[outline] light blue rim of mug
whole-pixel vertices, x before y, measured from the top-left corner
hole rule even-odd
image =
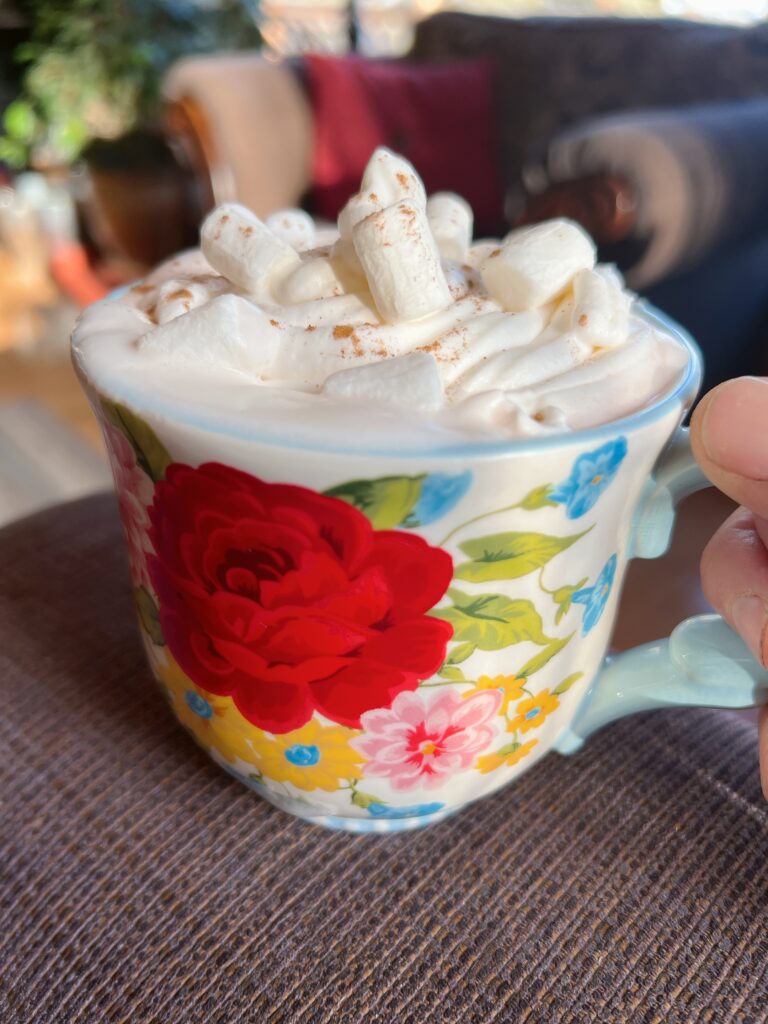
[[[306,453],[396,459],[403,461],[422,459],[446,460],[459,458],[490,459],[522,453],[533,453],[553,448],[599,444],[620,434],[646,427],[664,418],[675,410],[684,411],[693,402],[700,387],[703,374],[703,360],[702,353],[690,334],[679,324],[645,300],[637,299],[634,304],[635,309],[645,319],[655,323],[682,343],[689,356],[684,375],[675,388],[654,404],[628,416],[588,429],[524,439],[518,438],[485,441],[422,449],[400,450],[306,443],[298,440],[258,435],[251,431],[231,425],[218,424],[197,415],[192,411],[182,410],[154,398],[149,402],[131,389],[113,391],[110,397],[130,402],[137,410],[152,411],[173,422],[187,425],[195,429],[265,446]],[[103,301],[117,299],[128,292],[132,286],[128,285],[112,291]],[[94,387],[102,391],[84,369]]]

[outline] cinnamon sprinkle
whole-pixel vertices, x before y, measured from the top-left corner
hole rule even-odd
[[[219,219],[217,225],[217,229],[214,235],[214,241],[220,240],[223,226],[229,221],[230,217],[228,214],[223,214]]]
[[[351,337],[354,333],[354,327],[349,325],[336,325],[333,330],[333,335],[334,339],[339,340]]]
[[[364,356],[364,348],[357,334],[353,331],[350,337],[352,343],[354,354],[358,357]]]

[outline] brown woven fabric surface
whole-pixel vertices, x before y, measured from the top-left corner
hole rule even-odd
[[[713,712],[657,713],[610,727],[571,760],[552,755],[508,789],[438,826],[410,834],[376,837],[329,833],[293,820],[264,803],[209,762],[176,725],[147,675],[134,627],[118,526],[111,498],[101,497],[51,510],[0,532],[0,675],[3,689],[0,956],[0,1022],[132,1022],[151,1024],[310,1022],[412,1024],[467,1022],[756,1022],[768,1020],[768,814],[759,792],[753,733],[735,719]]]

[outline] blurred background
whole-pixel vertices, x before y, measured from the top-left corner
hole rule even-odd
[[[215,203],[236,198],[262,214],[299,204],[321,219],[334,218],[376,144],[388,144],[413,160],[430,189],[447,188],[463,193],[475,209],[478,234],[502,235],[513,226],[560,214],[576,218],[595,235],[603,258],[619,263],[628,281],[689,327],[706,352],[709,385],[736,373],[764,371],[768,325],[768,0],[492,0],[460,3],[435,0],[288,0],[0,0],[0,523],[52,502],[87,492],[109,482],[95,429],[68,362],[67,339],[78,310],[176,250],[195,244],[200,219]]]

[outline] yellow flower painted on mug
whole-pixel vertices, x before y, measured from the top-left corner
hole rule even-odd
[[[513,743],[497,751],[479,758],[476,766],[479,771],[485,774],[493,771],[503,766],[510,767],[515,765],[528,755],[537,744],[538,740],[534,739],[523,744]]]
[[[170,655],[166,654],[162,661],[155,659],[155,667],[158,675],[168,691],[175,714],[187,730],[191,732],[200,744],[217,752],[228,762],[232,763],[238,758],[244,761],[253,762],[255,753],[248,741],[263,735],[260,730],[247,721],[237,710],[231,698],[214,695],[202,689],[190,680]]]
[[[525,695],[524,689],[525,679],[511,675],[500,675],[493,677],[482,675],[477,680],[473,689],[464,693],[463,697],[467,698],[479,692],[491,689],[498,689],[502,694],[502,703],[499,709],[499,714],[506,714],[510,702],[519,699]]]
[[[263,733],[254,744],[257,765],[264,777],[277,782],[288,782],[303,790],[321,789],[330,792],[337,790],[341,781],[361,778],[360,766],[366,759],[349,746],[349,740],[360,733],[341,726],[323,726],[313,719],[301,728],[287,733],[270,737]]]
[[[519,702],[515,709],[515,717],[508,721],[508,730],[524,733],[539,727],[552,712],[559,707],[559,701],[557,697],[550,693],[549,689],[543,689],[534,696]]]

